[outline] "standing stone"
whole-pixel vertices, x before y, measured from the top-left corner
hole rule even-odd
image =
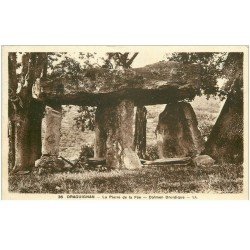
[[[147,113],[147,109],[143,106],[138,106],[137,108],[135,122],[135,127],[134,142],[134,146],[135,150],[140,158],[143,159],[145,159],[146,153],[146,130],[147,118],[146,120]]]
[[[105,158],[106,154],[106,143],[107,139],[106,126],[104,126],[105,121],[105,117],[106,113],[104,108],[101,106],[99,106],[96,111],[95,116],[95,141],[94,146],[95,144],[94,151],[94,157],[97,158]]]
[[[159,158],[178,157],[194,156],[201,153],[204,147],[204,143],[202,139],[201,134],[198,128],[198,123],[194,111],[192,107],[189,103],[183,102],[175,102],[167,105],[165,109],[159,116],[159,120],[156,132],[157,132],[157,142],[159,154]]]
[[[46,123],[45,132],[45,136],[43,146],[43,155],[59,156],[59,146],[61,133],[60,132],[62,117],[62,111],[61,107],[53,108],[47,106],[45,110],[45,125]]]
[[[96,124],[95,157],[100,159],[105,153],[106,163],[108,168],[115,169],[119,169],[126,168],[133,169],[140,168],[141,166],[139,158],[136,153],[133,149],[133,126],[134,105],[132,101],[128,100],[124,100],[114,104],[104,104],[97,107],[96,116]]]
[[[60,131],[61,127],[62,115],[62,110],[61,106],[59,107],[50,107],[46,106],[45,111],[45,136],[43,140],[42,157],[38,160],[35,162],[35,166],[39,168],[39,172],[42,168],[43,171],[48,172],[54,172],[61,171],[64,166],[64,162],[60,159],[58,159],[59,153],[59,146],[61,133]]]

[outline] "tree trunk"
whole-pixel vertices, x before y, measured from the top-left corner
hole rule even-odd
[[[43,104],[34,101],[31,105],[30,109],[30,129],[29,134],[30,154],[30,161],[29,165],[33,167],[35,163],[35,161],[41,157],[42,153],[42,137],[41,139],[42,133],[42,120],[44,112],[44,108],[45,108]]]
[[[134,146],[135,150],[140,158],[145,159],[146,153],[146,130],[147,118],[146,120],[147,113],[147,109],[143,106],[138,106],[137,108],[135,122],[135,127],[134,142]]]
[[[39,158],[41,154],[41,122],[43,111],[43,105],[35,101],[32,97],[32,87],[36,80],[46,75],[47,55],[46,53],[24,53],[22,57],[22,68],[20,84],[20,88],[17,89],[16,66],[16,57],[9,55],[9,115],[10,119],[14,121],[14,131],[12,135],[15,133],[15,137],[11,138],[15,145],[15,164],[13,170],[15,172],[25,170],[29,170],[35,165],[35,160]]]
[[[15,130],[15,165],[13,171],[13,172],[17,172],[23,170],[29,170],[30,168],[29,163],[30,165],[29,159],[30,155],[29,138],[29,132],[30,126],[28,117],[24,115],[16,115]]]
[[[204,153],[209,155],[219,162],[239,163],[243,163],[243,154],[244,150],[243,145],[244,140],[243,133],[244,122],[243,115],[243,95],[242,91],[238,91],[237,94],[229,94],[229,95],[213,128],[205,145]]]
[[[15,114],[14,105],[14,101],[16,97],[15,95],[17,87],[17,82],[16,67],[17,69],[16,53],[10,52],[8,55],[8,78],[9,82],[8,84],[9,100],[8,105],[9,131],[8,137],[9,139],[9,152],[8,157],[9,169],[13,169],[13,168],[15,164],[15,129],[14,112]]]
[[[13,120],[9,120],[8,126],[9,130],[8,129],[9,146],[8,162],[9,168],[10,170],[14,168],[15,162],[15,122]]]
[[[13,127],[14,128],[13,135],[15,132],[15,148],[13,148],[15,155],[15,165],[13,171],[14,172],[25,170],[29,170],[34,167],[35,161],[41,157],[42,146],[41,141],[41,126],[43,114],[43,110],[44,108],[43,104],[35,102],[31,102],[30,108],[29,108],[28,112],[17,114],[15,116],[15,123]]]

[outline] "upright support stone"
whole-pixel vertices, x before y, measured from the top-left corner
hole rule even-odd
[[[45,136],[43,141],[42,156],[36,163],[37,168],[50,169],[50,171],[56,171],[61,170],[62,166],[63,168],[64,163],[63,161],[58,159],[59,153],[59,146],[61,133],[60,131],[61,127],[62,115],[62,110],[61,106],[53,107],[46,106],[45,111]]]
[[[202,139],[201,134],[198,128],[198,123],[194,111],[192,107],[189,103],[183,102],[175,102],[167,105],[165,109],[159,116],[159,120],[156,132],[157,132],[157,141],[159,154],[160,158],[177,157],[194,156],[201,153],[204,148],[204,143]]]
[[[95,116],[95,140],[94,157],[97,158],[105,158],[106,156],[106,144],[107,136],[106,129],[104,125],[105,121],[105,115],[106,113],[104,107],[100,106],[99,106],[96,111]]]
[[[59,154],[60,133],[62,117],[62,111],[61,107],[56,107],[52,108],[48,106],[47,106],[45,110],[45,125],[46,123],[45,132],[45,136],[43,144],[43,155],[58,156]]]
[[[119,169],[124,168],[131,169],[140,168],[141,166],[139,158],[133,150],[133,123],[134,105],[132,101],[128,100],[124,100],[114,104],[103,104],[97,107],[96,118],[96,134],[95,153],[95,157],[99,157],[105,155],[106,161],[107,166],[112,169]]]
[[[147,115],[147,111],[146,107],[142,106],[138,106],[136,111],[135,126],[134,142],[134,146],[135,150],[140,158],[145,159],[146,153],[146,127],[147,121],[146,117]]]

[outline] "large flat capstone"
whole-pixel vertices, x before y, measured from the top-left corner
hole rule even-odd
[[[61,104],[66,104],[92,106],[97,106],[102,103],[107,102],[111,103],[114,101],[126,99],[131,99],[135,105],[147,105],[168,103],[172,100],[181,100],[194,97],[199,89],[200,73],[201,69],[199,65],[191,64],[184,64],[176,62],[170,62],[163,61],[140,68],[131,69],[127,69],[122,72],[100,68],[86,70],[85,74],[80,75],[77,80],[69,76],[51,79],[38,79],[33,87],[33,97],[44,102],[49,105],[54,103]]]

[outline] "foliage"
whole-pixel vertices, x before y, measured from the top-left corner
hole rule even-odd
[[[94,119],[95,115],[96,107],[86,106],[81,106],[78,111],[79,114],[80,115],[73,119],[76,121],[76,125],[78,129],[79,129],[83,132],[87,129],[93,131],[94,129],[95,122]]]
[[[87,145],[83,145],[81,148],[81,151],[79,157],[80,162],[85,163],[86,163],[88,158],[90,158],[94,157],[94,148],[92,144],[92,146],[85,144]]]
[[[216,120],[217,116],[212,114],[202,113],[198,113],[197,116],[197,118],[200,122],[198,126],[199,129],[201,133],[201,135],[204,141],[208,141],[207,140],[211,132]]]
[[[70,80],[77,86],[78,86],[85,76],[89,73],[91,69],[96,68],[102,68],[100,67],[102,66],[97,63],[96,53],[78,53],[76,57],[71,56],[73,55],[68,55],[68,53],[49,53],[48,57],[49,59],[49,63],[48,63],[50,71],[50,75],[49,76],[50,80],[63,78],[66,79]]]
[[[243,97],[242,93],[243,91],[243,53],[240,53],[232,52],[230,53],[229,53],[227,58],[225,61],[224,66],[222,72],[222,76],[226,78],[228,78],[228,80],[221,90],[222,94],[225,93],[229,93],[238,99],[242,99]]]
[[[77,161],[78,162],[78,166],[80,166],[82,171],[88,171],[101,172],[108,171],[106,164],[96,165],[97,164],[92,164],[89,162],[88,161],[89,158],[93,158],[94,156],[94,149],[93,145],[90,146],[86,144],[87,145],[82,146],[81,151],[79,157]]]
[[[147,146],[147,150],[146,157],[144,157],[148,160],[154,160],[159,159],[158,149],[157,145],[149,145]]]
[[[107,53],[107,57],[106,59],[102,59],[104,60],[104,65],[101,67],[111,69],[120,67],[123,68],[127,68],[125,69],[131,68],[131,65],[138,54],[138,52],[135,53],[129,58],[130,53],[128,52],[123,53],[117,52],[109,52],[111,53]]]
[[[202,68],[201,69],[201,74],[200,91],[199,95],[204,94],[208,97],[211,95],[217,95],[219,92],[219,88],[217,84],[217,82],[218,78],[222,77],[222,73],[223,65],[224,64],[227,57],[227,53],[217,53],[213,52],[213,53],[209,52],[199,53],[200,52],[190,53],[185,53],[181,52],[183,53],[172,53],[168,58],[168,60],[173,61],[175,61],[183,63],[192,63],[201,64]]]

